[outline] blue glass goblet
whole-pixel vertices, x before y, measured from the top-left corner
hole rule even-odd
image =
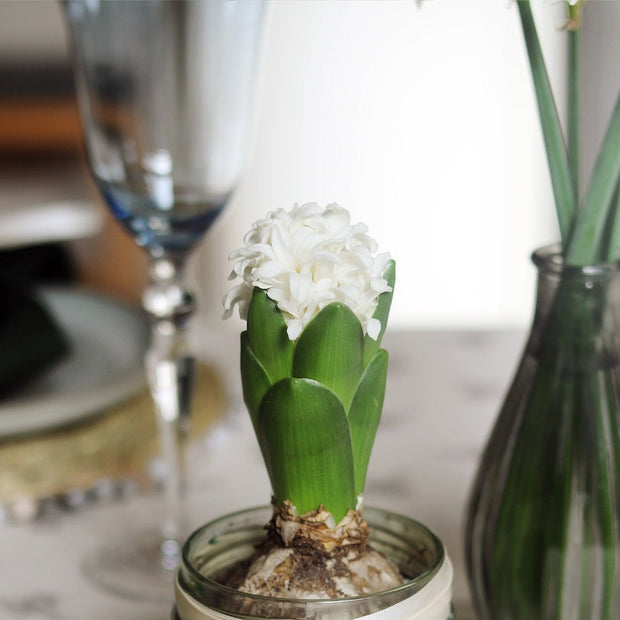
[[[264,10],[262,0],[123,0],[66,0],[63,5],[72,47],[75,78],[88,163],[95,180],[113,214],[150,258],[150,283],[142,299],[152,327],[152,341],[145,360],[147,379],[155,404],[167,476],[164,484],[165,514],[156,538],[127,540],[105,547],[87,563],[88,574],[107,589],[139,599],[169,599],[173,590],[168,587],[178,563],[183,536],[184,457],[194,361],[186,342],[186,328],[194,310],[194,298],[183,282],[184,267],[191,252],[222,211],[242,175],[252,123],[257,61]]]

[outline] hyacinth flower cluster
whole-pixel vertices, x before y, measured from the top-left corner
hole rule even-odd
[[[360,508],[368,464],[383,405],[389,354],[380,347],[391,304],[396,265],[387,253],[377,253],[377,245],[363,224],[351,225],[349,212],[333,203],[324,208],[312,203],[294,207],[291,211],[276,210],[254,224],[244,241],[244,247],[230,254],[234,265],[231,277],[243,280],[223,299],[227,317],[236,306],[242,319],[247,320],[247,328],[241,335],[241,371],[243,394],[269,475],[276,504],[291,503],[299,516],[324,506],[338,523],[349,511]]]

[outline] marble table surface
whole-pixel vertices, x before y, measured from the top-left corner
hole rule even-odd
[[[425,523],[442,539],[455,565],[454,600],[459,620],[474,620],[464,571],[462,525],[464,509],[476,463],[520,354],[525,333],[516,331],[424,331],[388,332],[383,343],[390,353],[388,384],[383,417],[371,459],[365,496],[367,504],[399,512]],[[161,496],[153,494],[99,503],[78,510],[62,511],[34,522],[19,524],[0,523],[0,619],[9,620],[164,620],[169,617],[173,594],[168,602],[156,604],[132,601],[102,591],[84,576],[83,563],[88,554],[105,542],[129,531],[140,531],[158,517]],[[198,443],[191,446],[188,509],[191,527],[232,511],[267,503],[270,497],[268,482],[247,415],[240,403],[237,363],[237,336],[224,330],[202,335],[201,349],[217,352],[218,364],[230,390],[233,411],[215,430]]]

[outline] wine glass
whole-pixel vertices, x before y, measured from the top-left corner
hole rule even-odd
[[[187,257],[219,215],[241,178],[251,129],[258,56],[264,12],[263,0],[65,0],[63,6],[70,36],[78,100],[89,167],[113,215],[150,257],[150,283],[143,295],[143,305],[152,326],[151,344],[145,359],[147,382],[153,396],[167,476],[164,485],[164,515],[157,535],[109,543],[86,562],[86,571],[97,583],[117,593],[140,599],[168,599],[172,590],[163,586],[171,582],[179,559],[183,536],[184,458],[194,363],[186,341],[186,328],[194,310],[194,301],[182,278]]]

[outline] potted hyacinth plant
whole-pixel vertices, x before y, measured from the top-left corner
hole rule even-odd
[[[241,374],[244,398],[272,485],[272,506],[231,515],[199,529],[187,542],[177,584],[177,615],[182,620],[230,617],[283,618],[358,618],[388,609],[393,617],[444,620],[449,617],[452,568],[439,540],[422,525],[401,516],[363,506],[363,494],[370,454],[381,415],[386,382],[388,354],[381,346],[393,294],[395,265],[387,253],[379,253],[364,224],[351,224],[349,213],[337,205],[304,204],[289,211],[277,210],[255,223],[245,238],[245,245],[230,256],[234,262],[233,277],[242,279],[223,300],[228,317],[236,306],[248,327],[241,335]]]
[[[538,271],[538,288],[534,320],[522,359],[481,459],[470,501],[466,525],[467,566],[476,607],[482,620],[595,618],[599,620],[617,620],[620,607],[620,308],[620,282],[618,262],[620,235],[620,95],[616,102],[591,178],[583,191],[580,175],[580,24],[590,2],[566,1],[567,19],[563,34],[568,40],[568,114],[566,139],[557,113],[529,0],[516,2],[526,44],[548,158],[560,232],[560,244],[534,252],[533,259]]]

